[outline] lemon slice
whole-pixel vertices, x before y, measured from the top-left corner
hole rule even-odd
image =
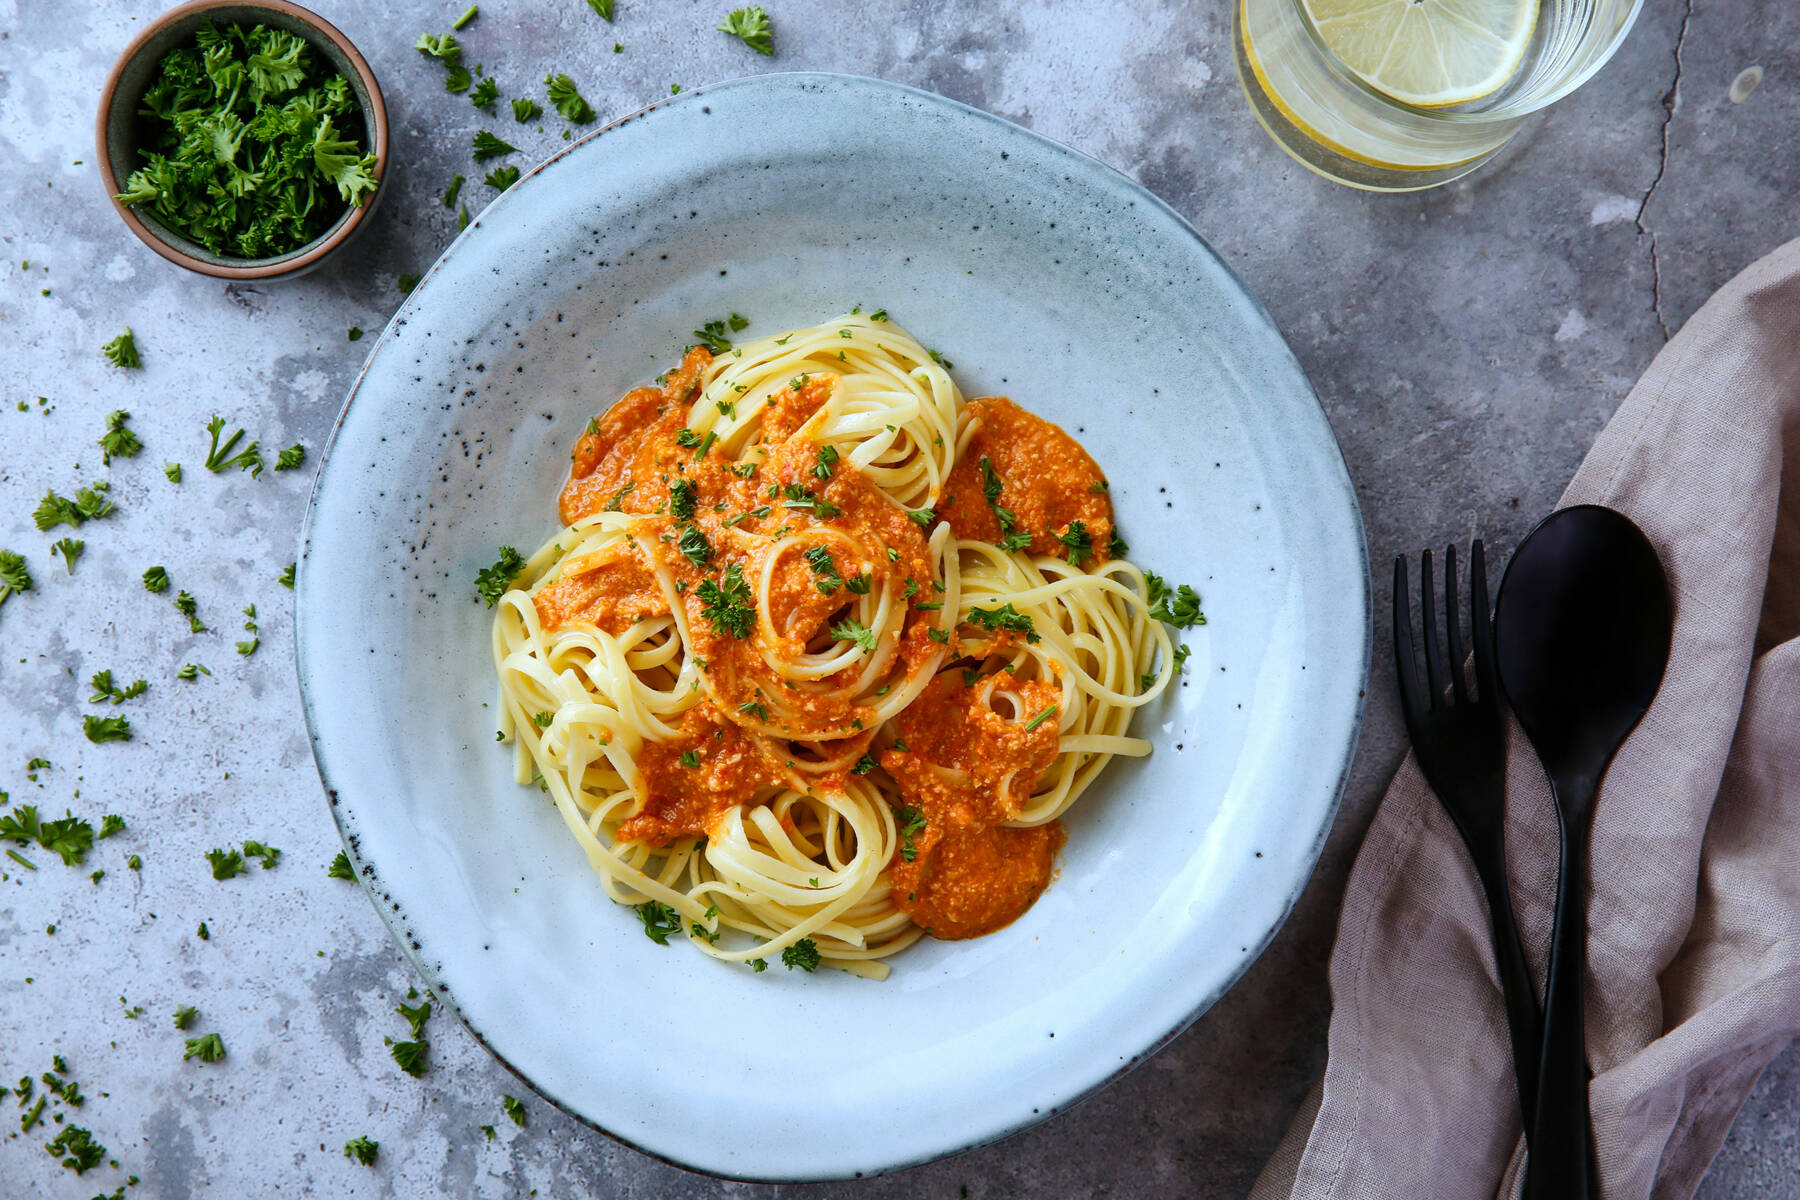
[[[1434,107],[1470,102],[1498,90],[1518,71],[1533,36],[1539,0],[1303,0],[1329,50],[1371,86],[1407,104]]]

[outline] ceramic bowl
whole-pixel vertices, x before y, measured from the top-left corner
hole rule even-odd
[[[387,114],[381,90],[366,60],[343,33],[309,10],[286,0],[240,3],[233,0],[193,0],[155,17],[120,55],[103,86],[96,122],[97,150],[102,184],[128,229],[159,255],[190,270],[227,279],[267,279],[294,277],[316,268],[369,224],[385,190],[389,142]],[[375,153],[377,189],[364,203],[350,207],[317,238],[286,254],[261,259],[243,259],[219,255],[159,221],[154,215],[116,200],[126,180],[141,164],[137,110],[166,53],[190,41],[198,28],[205,23],[262,25],[300,35],[349,83],[364,117],[363,140]]]
[[[696,89],[593,134],[523,177],[457,239],[392,318],[353,389],[320,466],[303,536],[296,594],[298,673],[321,776],[359,878],[440,1003],[552,1102],[649,1153],[726,1177],[791,1180],[872,1174],[970,1147],[1050,1116],[1143,1059],[1211,1004],[1257,957],[1304,886],[1328,830],[1357,730],[1370,641],[1366,559],[1355,498],[1332,432],[1298,364],[1262,309],[1179,215],[1116,171],[1002,120],[906,87],[843,76],[769,75]],[[1104,469],[1133,561],[1201,590],[1209,624],[1191,631],[1184,683],[1134,719],[1153,754],[1115,762],[1070,811],[1058,877],[1020,921],[972,942],[922,941],[894,958],[888,981],[733,966],[647,939],[637,913],[612,904],[552,806],[512,777],[511,747],[496,745],[490,613],[472,587],[501,544],[532,547],[551,536],[571,444],[590,417],[671,364],[704,321],[742,313],[754,338],[831,317],[879,307],[948,359],[965,395],[1006,394],[1073,433]]]

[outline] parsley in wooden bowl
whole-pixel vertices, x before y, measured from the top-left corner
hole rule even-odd
[[[369,65],[342,33],[309,11],[285,0],[249,4],[220,0],[195,0],[160,16],[124,51],[104,87],[97,125],[102,180],[128,227],[157,253],[196,272],[236,279],[294,276],[315,267],[367,223],[381,194],[389,142],[385,106]]]

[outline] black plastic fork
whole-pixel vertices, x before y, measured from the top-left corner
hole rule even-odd
[[[1475,665],[1475,694],[1471,697],[1465,684],[1465,653],[1460,630],[1455,546],[1446,548],[1445,607],[1448,665],[1438,642],[1431,551],[1422,553],[1421,604],[1425,667],[1424,687],[1418,678],[1412,634],[1406,559],[1396,557],[1394,580],[1394,645],[1401,702],[1406,724],[1421,771],[1457,827],[1468,850],[1486,898],[1498,973],[1506,1008],[1523,1129],[1533,1128],[1540,1061],[1542,1017],[1525,961],[1509,897],[1504,852],[1505,731],[1501,697],[1495,674],[1492,625],[1482,541],[1475,539],[1470,550],[1471,633]]]

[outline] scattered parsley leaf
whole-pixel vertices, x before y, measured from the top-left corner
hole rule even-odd
[[[142,580],[145,590],[151,593],[161,593],[167,590],[169,582],[166,570],[162,565],[154,565],[143,572]]]
[[[671,906],[652,900],[634,907],[642,921],[646,936],[660,946],[667,946],[669,935],[680,932],[682,927],[680,916]]]
[[[414,273],[407,273],[399,276],[396,282],[397,290],[404,295],[408,295],[420,283],[421,276]]]
[[[123,717],[100,717],[94,714],[88,714],[83,717],[84,734],[89,741],[98,744],[110,741],[129,741],[132,735],[129,721]]]
[[[303,444],[297,443],[280,451],[275,464],[274,469],[278,471],[285,471],[294,469],[300,465],[305,456],[305,448]]]
[[[495,189],[503,191],[511,187],[520,177],[520,170],[517,166],[507,165],[490,170],[484,178],[484,182]]]
[[[747,47],[764,56],[770,56],[773,52],[772,29],[770,17],[760,5],[730,11],[716,30],[738,37]]]
[[[460,173],[455,173],[442,198],[443,206],[447,209],[454,209],[457,204],[457,200],[466,177]],[[360,331],[357,331],[357,336],[360,336]]]
[[[286,566],[278,577],[278,583],[291,590],[295,587],[295,573],[298,563],[291,563]]]
[[[552,106],[566,119],[575,124],[591,123],[596,117],[596,111],[579,93],[570,76],[559,73],[546,76],[547,96]]]
[[[525,568],[525,559],[511,546],[501,546],[498,561],[491,566],[478,571],[475,582],[477,595],[486,601],[486,606],[492,609],[509,588],[512,582]]]
[[[279,849],[254,840],[249,840],[244,843],[243,853],[246,858],[256,858],[260,860],[263,870],[273,869],[278,863],[281,853]]]
[[[610,24],[613,20],[615,0],[587,0],[589,7]]]
[[[505,142],[487,130],[479,130],[473,135],[472,146],[473,156],[478,163],[494,157],[517,153],[516,148]]]
[[[221,446],[219,436],[225,425],[224,419],[215,414],[206,426],[211,438],[211,445],[205,464],[208,470],[217,474],[231,467],[250,471],[253,478],[259,478],[264,465],[259,449],[259,443],[253,440],[244,450],[233,455],[233,451],[244,436],[244,432],[241,428],[233,432]]]
[[[391,1056],[404,1072],[414,1077],[420,1077],[426,1072],[428,1064],[426,1060],[429,1044],[426,1040],[406,1041],[394,1041],[388,1038]]]
[[[108,1155],[105,1145],[94,1142],[88,1130],[72,1125],[65,1125],[44,1147],[54,1157],[60,1157],[62,1166],[75,1171],[78,1176],[99,1164]]]
[[[743,580],[741,565],[732,563],[717,583],[709,579],[702,582],[695,591],[703,606],[703,614],[711,622],[715,634],[741,639],[748,636],[754,624],[756,614],[749,585]]]
[[[85,541],[64,537],[52,545],[52,557],[59,553],[63,556],[68,573],[72,574],[75,563],[85,550]]]
[[[202,664],[190,663],[185,665],[177,671],[177,678],[184,681],[194,681],[199,674],[211,675],[211,671]]]
[[[490,76],[481,79],[469,94],[470,101],[475,108],[491,110],[499,98],[499,91],[495,79]]]
[[[511,107],[516,122],[523,124],[538,117],[543,111],[541,107],[535,100],[525,97],[519,97],[511,101]]]
[[[467,10],[452,23],[452,30],[461,30],[478,17],[478,5],[471,4]]]
[[[0,605],[13,594],[31,590],[33,583],[25,558],[21,554],[11,551],[0,550]]]
[[[790,970],[798,967],[809,973],[813,972],[821,963],[821,956],[815,942],[809,938],[802,938],[791,945],[783,949],[781,956],[783,964]]]
[[[1080,566],[1085,558],[1092,553],[1092,537],[1082,520],[1075,520],[1070,522],[1065,532],[1057,536],[1057,540],[1067,548],[1067,559],[1073,566]]]
[[[224,881],[245,872],[246,866],[243,857],[238,851],[216,848],[206,852],[205,856],[211,866],[212,877],[217,881]]]
[[[142,449],[142,444],[134,432],[124,425],[130,414],[124,410],[116,410],[107,417],[106,430],[97,441],[103,451],[103,462],[108,466],[115,455],[124,458],[135,457]]]
[[[1191,586],[1184,584],[1172,587],[1154,572],[1144,572],[1150,606],[1149,616],[1179,630],[1205,624],[1207,620],[1200,608],[1200,598]]]
[[[510,1095],[503,1095],[502,1102],[503,1111],[517,1126],[524,1127],[527,1122],[527,1115],[523,1105],[519,1100]]]
[[[141,368],[141,360],[132,330],[127,326],[122,333],[103,346],[103,353],[110,363],[117,367],[129,369]]]
[[[226,1049],[220,1035],[215,1032],[195,1038],[186,1039],[183,1059],[199,1058],[202,1063],[214,1063],[226,1056]]]
[[[340,850],[328,868],[328,878],[355,881],[354,871],[345,851]]]
[[[433,1010],[429,997],[416,1006],[408,1006],[402,1002],[395,1011],[408,1021],[413,1038],[423,1038],[425,1025],[432,1015]]]
[[[874,652],[877,644],[877,637],[874,631],[851,618],[846,618],[830,626],[830,632],[837,641],[846,642],[854,642],[865,654]]]
[[[365,1136],[358,1136],[345,1143],[343,1152],[345,1156],[365,1166],[371,1166],[376,1162],[380,1143]]]
[[[182,480],[182,469],[181,464],[174,462],[165,462],[164,471],[165,476],[172,482],[179,484]]]
[[[184,1005],[178,1007],[173,1014],[173,1023],[175,1028],[179,1030],[188,1030],[198,1016],[199,1011],[195,1006]]]

